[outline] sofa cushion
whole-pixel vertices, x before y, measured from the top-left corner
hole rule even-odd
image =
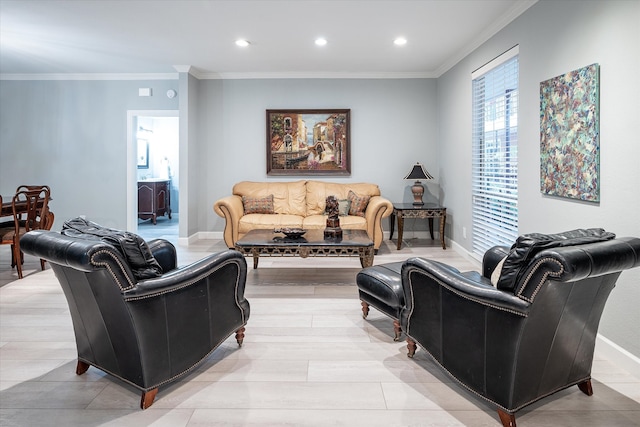
[[[350,200],[346,199],[341,199],[343,200],[338,200],[339,206],[338,210],[339,216],[347,216],[349,213],[350,208],[351,204]]]
[[[345,230],[355,230],[353,229],[367,230],[367,223],[365,217],[355,216],[346,216],[339,218],[341,228]],[[327,217],[326,215],[312,215],[304,218],[302,228],[307,229],[325,229]]]
[[[533,233],[520,236],[512,246],[509,253],[505,259],[496,285],[498,289],[513,291],[521,276],[534,256],[541,251],[549,248],[571,246],[584,244],[608,240],[615,238],[615,234],[608,232],[600,228],[593,228],[591,229],[578,229],[557,234],[547,234]]]
[[[130,232],[107,228],[79,217],[74,219],[64,222],[62,229],[61,234],[77,238],[96,240],[100,240],[113,246],[121,253],[129,266],[136,280],[138,280],[162,276],[163,272],[162,268],[155,258],[146,242],[139,236]]]
[[[365,211],[371,197],[366,195],[361,196],[357,195],[357,194],[350,190],[348,196],[350,203],[349,215],[352,215],[364,217],[365,215]]]
[[[248,214],[275,214],[274,207],[273,194],[262,198],[254,198],[246,196],[242,196],[243,207],[245,215]]]
[[[342,183],[318,181],[308,180],[306,186],[306,216],[313,215],[321,215],[325,213],[326,200],[327,196],[333,195],[339,200],[348,199],[348,194],[350,190],[359,195],[374,196],[380,196],[380,191],[378,185],[367,183]]]
[[[259,182],[245,181],[235,184],[232,191],[234,195],[256,198],[262,198],[273,194],[274,213],[279,214],[288,214],[306,216],[306,181],[300,180],[289,182]]]
[[[250,215],[245,215],[240,218],[238,226],[240,234],[245,234],[249,231],[255,229],[270,229],[272,230],[276,228],[303,228],[303,219],[304,217],[296,215],[278,214],[248,214]]]

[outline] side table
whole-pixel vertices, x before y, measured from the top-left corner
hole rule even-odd
[[[440,218],[440,236],[442,248],[446,249],[444,232],[446,220],[446,208],[435,204],[415,205],[411,203],[393,203],[393,211],[390,217],[390,239],[392,239],[394,232],[394,227],[397,216],[398,228],[397,250],[401,249],[403,234],[404,218],[421,219],[427,218],[429,221],[429,227],[431,238],[434,239],[433,228],[433,219],[437,217]]]

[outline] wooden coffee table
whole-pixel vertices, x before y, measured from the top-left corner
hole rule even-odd
[[[343,239],[324,239],[324,230],[309,230],[300,238],[289,238],[281,233],[276,233],[272,230],[255,229],[250,231],[236,242],[235,248],[246,256],[253,255],[253,268],[257,269],[260,256],[298,256],[302,258],[323,256],[330,257],[346,257],[358,256],[363,268],[373,265],[374,253],[373,242],[364,230],[343,230]]]

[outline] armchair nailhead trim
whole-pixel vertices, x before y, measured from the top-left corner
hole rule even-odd
[[[449,286],[449,285],[441,281],[429,273],[425,272],[423,273],[436,282],[441,286],[449,290],[459,296],[463,298],[486,306],[494,309],[503,311],[507,312],[524,317],[527,317],[527,314],[525,313],[502,307],[492,304],[488,303],[485,301],[470,297]],[[412,291],[411,294],[413,299],[413,284],[410,285]]]
[[[564,273],[564,269],[563,264],[556,259],[552,258],[542,258],[535,264],[531,271],[524,280],[519,292],[518,292],[517,296],[522,299],[531,303],[533,302],[542,285],[545,283],[548,277],[560,277]],[[523,291],[527,286],[527,284],[540,266],[547,262],[552,262],[557,264],[560,266],[560,270],[556,272],[545,271],[540,281],[536,286],[535,289],[530,298],[522,295]]]
[[[489,307],[495,309],[499,310],[513,314],[523,317],[528,317],[528,314],[512,310],[497,306],[481,301],[468,297],[453,289],[429,273],[423,272],[430,278],[435,281],[442,287],[449,289],[450,291],[463,298]],[[409,279],[409,287],[410,293],[411,309],[407,317],[407,329],[405,332],[406,336],[410,336],[411,321],[415,305],[413,286],[412,281]],[[408,273],[410,279],[413,272],[413,271],[411,271]],[[414,271],[417,271],[415,268]]]
[[[127,277],[128,283],[129,281],[129,286],[123,287],[114,271],[112,269],[109,263],[95,261],[93,258],[100,254],[106,254],[112,258],[119,265],[123,272],[125,271],[125,268],[118,258],[113,255],[110,251],[100,250],[93,254],[90,260],[91,264],[95,266],[105,267],[110,273],[118,285],[121,291],[124,291],[132,288],[136,285],[129,279],[131,278]]]
[[[542,396],[537,397],[515,408],[508,409],[489,398],[477,392],[460,380],[435,358],[435,356],[416,340],[407,332],[404,333],[430,356],[436,364],[437,364],[453,378],[459,384],[477,396],[485,400],[494,404],[500,408],[510,413],[514,413],[527,406],[535,402],[553,394],[559,391],[580,383],[591,379],[590,375],[586,377],[564,386],[559,387],[548,393]]]
[[[170,378],[154,385],[146,387],[142,387],[134,383],[127,379],[122,377],[99,365],[96,365],[90,362],[85,359],[79,358],[78,359],[103,371],[133,386],[138,389],[145,391],[148,391],[161,386],[167,383],[171,382],[177,378],[189,372],[199,365],[202,361],[208,357],[216,350],[217,350],[222,343],[233,334],[236,333],[237,329],[230,333],[225,337],[218,342],[208,353],[189,367],[185,369],[181,372],[174,375]],[[245,327],[246,326],[245,322],[241,327]]]
[[[223,267],[229,264],[238,264],[238,262],[234,260],[228,260],[223,263],[219,264],[214,270],[209,270],[197,276],[189,281],[185,282],[179,287],[173,287],[170,289],[164,289],[160,291],[155,293],[142,296],[138,296],[126,297],[125,300],[127,302],[152,298],[184,288],[190,286],[222,268]],[[236,295],[237,293],[237,279],[236,281]]]

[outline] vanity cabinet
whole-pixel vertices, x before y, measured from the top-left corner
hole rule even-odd
[[[154,225],[157,223],[157,217],[167,215],[170,220],[171,218],[170,189],[170,180],[164,179],[149,179],[138,181],[138,218],[143,220],[151,218]]]

